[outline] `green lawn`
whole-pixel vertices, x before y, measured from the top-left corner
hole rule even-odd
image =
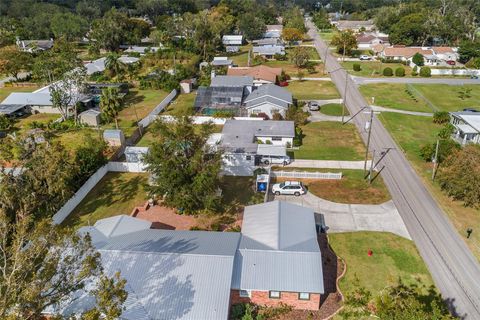
[[[320,57],[316,49],[317,48],[311,47],[302,47],[306,49],[309,55],[309,59],[312,60],[320,60]],[[286,48],[286,50],[287,58],[292,51],[296,48],[293,47],[289,47],[291,48]]]
[[[9,95],[14,92],[32,92],[38,89],[38,87],[2,87],[4,88],[0,88],[0,102],[1,102]]]
[[[93,225],[97,220],[122,214],[129,215],[135,206],[142,206],[147,199],[147,194],[144,187],[148,182],[148,174],[122,173],[117,173],[109,172],[92,190],[70,215],[65,221],[63,225],[71,226],[76,228],[88,225]]]
[[[410,90],[406,84],[377,83],[379,84],[373,84],[363,85],[359,87],[360,91],[367,101],[368,103],[372,103],[374,97],[374,105],[390,108],[403,110],[425,112],[431,112],[433,111],[424,100],[418,97]]]
[[[347,271],[345,276],[339,283],[341,291],[344,293],[353,289],[353,283],[356,275],[360,281],[360,284],[372,292],[374,296],[378,295],[381,290],[387,286],[397,284],[399,277],[406,284],[415,283],[418,278],[425,286],[433,286],[433,282],[429,272],[413,242],[390,233],[376,232],[355,232],[353,233],[333,233],[329,234],[329,241],[336,254],[345,260],[347,267]],[[368,250],[372,250],[373,253],[372,257],[367,255]]]
[[[40,123],[45,125],[50,122],[55,120],[61,117],[61,115],[59,114],[37,113],[39,114],[33,114],[26,117],[21,118],[15,121],[14,130],[18,130],[20,134],[32,129],[30,125],[34,122]]]
[[[347,108],[343,108],[343,105],[342,104],[332,103],[330,104],[326,104],[321,106],[320,108],[320,112],[326,115],[335,116],[342,116],[342,109],[344,109],[344,115],[349,115],[348,109]]]
[[[302,127],[304,137],[299,150],[293,151],[294,158],[301,159],[334,160],[360,160],[364,159],[365,147],[357,131],[356,127],[352,124],[347,124],[343,125],[338,122],[312,122]]]
[[[248,54],[249,50],[253,47],[250,45],[247,45],[240,47],[240,51],[234,54],[228,55],[229,59],[231,59],[235,65],[239,66],[240,67],[244,67],[248,66]]]
[[[196,91],[188,94],[182,94],[178,95],[174,101],[172,101],[165,111],[165,114],[173,115],[174,116],[189,115],[193,115],[194,111],[193,107],[196,95]]]
[[[331,43],[330,42],[332,39],[335,33],[333,30],[329,32],[321,32],[319,33],[320,37],[327,43]]]
[[[329,81],[291,81],[286,88],[292,93],[294,98],[300,100],[311,100],[332,99],[341,98],[333,82]]]
[[[126,137],[130,136],[137,127],[137,119],[140,120],[147,116],[168,94],[168,92],[152,89],[143,90],[137,89],[131,89],[124,102],[124,108],[119,112],[118,120],[119,128],[123,130]],[[106,129],[115,128],[115,124],[113,122],[102,127]]]
[[[480,107],[480,86],[476,85],[469,85],[457,86],[438,84],[415,84],[414,87],[432,103],[440,109],[446,111],[458,111],[468,107]],[[464,93],[469,92],[467,96],[462,96],[462,92]]]
[[[462,202],[452,200],[442,192],[438,184],[431,181],[432,169],[431,163],[427,163],[421,159],[419,152],[422,145],[435,142],[441,126],[432,123],[432,118],[388,113],[382,113],[379,117],[382,122],[406,155],[413,166],[422,179],[427,188],[450,219],[475,256],[480,260],[480,232],[474,232],[470,239],[466,239],[466,228],[480,225],[480,210],[464,207]]]
[[[383,63],[382,65],[380,61],[345,61],[340,64],[350,73],[357,76],[370,77],[382,77],[382,70],[388,67],[392,68],[393,72],[400,67],[404,68],[406,76],[411,76],[411,68],[400,63],[387,63],[389,64]],[[353,64],[361,64],[361,71],[353,71]]]
[[[299,71],[299,69],[293,63],[288,60],[282,61],[272,60],[271,60],[264,62],[263,65],[276,68],[282,68],[284,72],[292,77],[296,77]],[[315,72],[310,73],[305,69],[300,69],[303,73],[304,73],[304,77],[324,77],[323,70],[323,64],[320,62],[311,62],[315,64]]]

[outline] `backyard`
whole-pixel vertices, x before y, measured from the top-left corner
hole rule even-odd
[[[175,100],[173,100],[165,110],[165,114],[176,116],[187,115],[192,115],[194,112],[193,107],[196,95],[196,91],[188,94],[181,94],[177,96]]]
[[[419,155],[420,149],[423,145],[436,142],[437,134],[442,127],[431,122],[433,118],[389,113],[382,113],[379,117],[382,122],[406,155],[409,160],[424,182],[427,188],[432,194],[439,204],[449,217],[461,236],[463,237],[476,257],[480,260],[480,232],[473,232],[470,239],[466,239],[466,229],[470,227],[480,225],[480,210],[466,207],[459,201],[454,201],[443,193],[438,184],[431,181],[432,169],[431,163],[426,163]]]
[[[329,233],[329,242],[336,254],[346,261],[347,271],[345,275],[341,280],[339,284],[341,290],[344,294],[353,289],[354,279],[358,277],[360,285],[371,291],[374,296],[377,296],[381,290],[390,285],[395,285],[400,278],[405,284],[411,284],[416,283],[417,279],[424,285],[429,287],[434,285],[429,272],[422,259],[414,243],[414,242],[390,233],[376,232],[356,232],[352,233]],[[370,256],[367,255],[368,249],[374,253]]]
[[[291,81],[286,88],[288,90],[292,93],[294,98],[300,100],[313,100],[328,99],[332,99],[341,98],[335,86],[332,81]]]
[[[67,218],[63,224],[76,228],[83,226],[93,225],[97,220],[117,215],[124,214],[129,215],[135,206],[143,206],[148,197],[145,188],[148,182],[148,174],[124,173],[118,173],[109,172],[105,176],[88,194],[84,199]]]
[[[220,187],[222,190],[222,198],[225,208],[224,212],[233,213],[243,211],[243,206],[263,203],[265,193],[255,192],[255,177],[226,176],[222,176]]]
[[[353,124],[347,124],[343,125],[339,122],[313,122],[301,127],[304,135],[302,143],[298,150],[293,151],[294,158],[298,159],[321,160],[360,160],[364,159],[365,147],[361,140],[356,128]]]
[[[480,107],[480,87],[477,85],[466,85],[460,86],[440,84],[389,84],[384,83],[380,84],[370,84],[360,86],[360,91],[370,104],[373,96],[375,98],[374,105],[396,109],[426,112],[433,112],[435,109],[447,111],[458,111],[468,107]]]

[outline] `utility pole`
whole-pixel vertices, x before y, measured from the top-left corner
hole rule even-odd
[[[433,159],[434,167],[433,165],[432,177],[432,181],[434,181],[435,176],[438,165],[438,159],[439,143],[439,139],[437,139],[435,155]]]
[[[347,97],[347,93],[348,81],[349,75],[348,77],[348,73],[345,69],[345,83],[344,94],[342,108],[342,124],[344,121],[345,112]]]
[[[324,58],[325,56],[324,61],[323,74],[325,75],[327,72],[326,68],[327,66],[327,60],[328,48],[329,50],[328,44],[326,44],[325,53]]]
[[[371,163],[369,172],[368,179],[369,184],[373,183],[372,182],[372,175],[374,167],[375,154],[375,150],[373,150]]]
[[[370,121],[366,123],[366,128],[368,131],[367,141],[365,157],[364,168],[364,173],[366,172],[367,166],[368,154],[371,136],[371,130],[373,122],[373,117],[374,113],[373,109],[371,109],[370,114]]]

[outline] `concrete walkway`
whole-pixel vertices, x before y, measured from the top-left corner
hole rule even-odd
[[[480,85],[480,79],[458,78],[422,78],[404,77],[400,78],[396,77],[386,77],[372,78],[356,76],[351,75],[351,77],[357,85],[361,85],[373,83],[400,83],[404,84],[408,83],[415,84],[440,84],[455,85],[476,84]]]
[[[419,112],[403,110],[394,109],[390,108],[383,107],[379,106],[371,105],[370,106],[374,111],[379,112],[389,112],[405,114],[412,115],[421,116],[432,117],[434,113]]]
[[[292,167],[295,168],[311,168],[334,169],[359,169],[364,170],[364,161],[348,161],[326,160],[312,160],[298,159],[294,159],[289,165],[283,166],[286,168]],[[370,159],[367,163],[367,168],[370,168]]]
[[[342,204],[325,200],[307,192],[307,194],[299,197],[291,196],[275,196],[275,200],[280,200],[311,208],[313,209],[327,228],[327,232],[373,231],[390,232],[411,240],[411,238],[393,202],[389,201],[379,205]]]

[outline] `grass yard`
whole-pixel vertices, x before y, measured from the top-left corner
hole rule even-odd
[[[432,112],[432,110],[425,101],[415,96],[408,88],[407,84],[379,83],[377,84],[373,84],[363,85],[359,87],[360,91],[367,101],[368,103],[372,103],[372,96],[374,99],[374,105],[395,109],[424,112]]]
[[[292,93],[294,98],[300,100],[311,100],[332,99],[341,98],[333,82],[329,81],[291,81],[287,87],[284,87]]]
[[[306,49],[309,55],[309,59],[312,60],[320,60],[320,57],[317,51],[314,47],[302,47]],[[286,48],[286,52],[287,56],[296,48]]]
[[[458,111],[470,107],[476,107],[480,109],[480,86],[476,85],[466,85],[460,86],[437,84],[415,84],[414,87],[432,103],[440,109],[446,111]],[[466,92],[467,96],[463,96]]]
[[[322,39],[323,40],[327,43],[330,43],[332,39],[335,34],[334,30],[327,32],[320,32],[319,34]]]
[[[226,176],[223,176],[221,181],[222,197],[224,205],[226,206],[225,211],[228,212],[237,211],[243,209],[244,206],[249,205],[257,204],[263,202],[265,194],[255,191],[255,177]]]
[[[480,232],[473,232],[470,239],[466,239],[466,229],[472,227],[480,225],[480,210],[464,207],[460,201],[454,201],[442,192],[438,184],[431,182],[432,169],[432,165],[423,161],[418,153],[422,145],[435,142],[437,134],[442,127],[433,123],[431,118],[389,113],[382,113],[379,117],[382,122],[392,135],[395,140],[400,146],[413,166],[424,182],[427,188],[448,216],[475,256],[480,260]]]
[[[248,64],[248,56],[249,50],[253,47],[250,45],[240,46],[240,51],[234,54],[230,54],[229,53],[228,58],[232,60],[234,64],[240,67],[246,67]]]
[[[353,124],[347,124],[343,125],[338,122],[312,122],[302,127],[304,137],[299,150],[294,150],[293,155],[295,159],[326,160],[360,160],[364,159],[365,147],[356,128]]]
[[[147,116],[168,94],[166,91],[150,89],[145,90],[135,89],[131,89],[124,102],[124,109],[119,112],[118,120],[119,128],[123,130],[126,137],[130,136],[137,127],[137,119],[140,120]],[[105,129],[110,128],[115,128],[114,122],[103,126]]]
[[[388,67],[392,68],[393,72],[400,67],[404,68],[406,76],[411,76],[412,69],[408,66],[406,66],[400,63],[387,63],[389,64],[383,63],[382,65],[380,61],[345,61],[341,63],[342,67],[346,69],[350,74],[358,76],[369,77],[382,77],[382,70]],[[361,71],[353,71],[353,64],[361,64]]]
[[[381,290],[387,286],[397,284],[399,277],[405,284],[413,284],[418,279],[426,286],[433,286],[433,282],[429,272],[422,259],[414,243],[414,242],[390,233],[376,232],[355,232],[353,233],[333,233],[329,234],[329,242],[336,254],[345,260],[347,267],[347,271],[345,277],[341,279],[339,285],[342,292],[345,293],[353,289],[353,285],[355,276],[359,279],[361,285],[372,292],[374,296],[378,295]],[[372,250],[373,254],[371,257],[367,255],[368,250]]]
[[[38,87],[2,87],[4,88],[0,88],[0,102],[1,102],[9,95],[14,92],[32,92],[38,89]]]
[[[330,104],[326,104],[321,106],[320,108],[320,112],[323,114],[333,116],[342,116],[342,112],[343,106],[342,104],[332,103]],[[348,109],[346,107],[344,110],[344,114],[347,115],[349,115]]]
[[[75,152],[78,148],[83,146],[85,142],[88,135],[92,136],[94,138],[99,138],[99,134],[97,130],[89,128],[83,128],[79,129],[73,129],[68,131],[57,133],[53,140],[60,142],[69,152]],[[103,131],[102,134],[103,137]]]
[[[288,60],[284,61],[271,60],[263,63],[263,65],[276,68],[282,68],[284,72],[292,77],[296,77],[298,73],[299,70],[295,65]],[[323,66],[321,62],[314,62],[315,64],[315,72],[310,73],[305,69],[300,69],[304,74],[304,77],[324,77],[323,72]]]
[[[118,173],[109,172],[105,176],[92,190],[70,215],[63,224],[69,226],[76,228],[88,225],[93,225],[97,220],[121,214],[130,214],[134,207],[143,205],[147,199],[147,194],[144,187],[148,182],[148,174],[122,173]]]
[[[62,116],[59,114],[37,113],[39,114],[33,114],[19,119],[15,122],[14,129],[19,131],[19,133],[23,133],[31,129],[30,125],[35,122],[39,123],[46,124],[52,121],[56,120]]]
[[[193,115],[194,111],[193,107],[196,95],[196,91],[188,94],[181,94],[176,97],[176,99],[172,101],[165,111],[165,114],[173,115],[174,116],[189,115]]]
[[[360,204],[381,204],[391,199],[389,192],[380,176],[370,185],[364,178],[363,170],[346,170],[307,168],[287,168],[279,168],[279,170],[294,171],[330,172],[334,173],[342,172],[342,180],[312,179],[301,179],[308,189],[308,191],[317,196],[327,200],[339,203]],[[288,180],[288,178],[278,178],[277,181],[283,181]]]

